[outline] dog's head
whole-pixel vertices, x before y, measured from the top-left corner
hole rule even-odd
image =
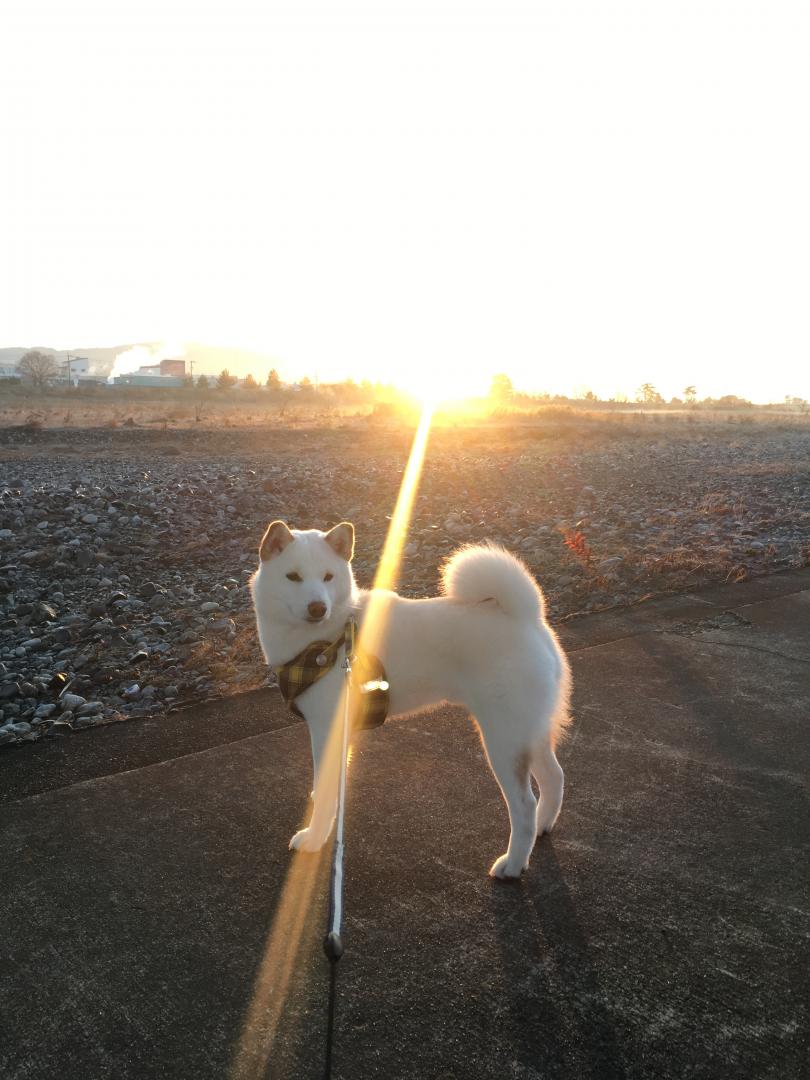
[[[263,602],[271,607],[273,618],[286,622],[317,624],[328,621],[336,611],[342,615],[352,595],[354,583],[350,564],[354,548],[354,526],[344,521],[325,533],[319,530],[290,530],[283,521],[275,521],[268,526],[259,548],[261,565],[254,581],[254,595],[260,579]]]

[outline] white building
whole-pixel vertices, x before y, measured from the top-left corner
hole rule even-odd
[[[89,360],[85,357],[72,356],[63,361],[58,361],[59,367],[59,380],[69,381],[74,387],[78,386],[80,378],[85,377],[89,375]]]

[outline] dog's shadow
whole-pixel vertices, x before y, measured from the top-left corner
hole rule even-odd
[[[542,1075],[581,1077],[589,1076],[603,1080],[618,1080],[627,1076],[616,1035],[614,1022],[591,955],[591,950],[550,836],[546,836],[535,846],[530,873],[512,886],[493,882],[491,900],[503,965],[513,1051],[520,1063]]]

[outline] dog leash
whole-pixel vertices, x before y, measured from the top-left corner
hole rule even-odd
[[[329,962],[329,986],[324,1079],[330,1080],[332,1073],[332,1057],[334,1033],[334,1021],[337,987],[336,982],[337,964],[344,951],[341,935],[343,907],[344,855],[344,820],[350,721],[350,700],[352,665],[356,649],[356,624],[353,618],[347,622],[345,633],[345,651],[343,665],[345,676],[345,690],[341,747],[335,841],[332,860],[327,931],[324,943],[324,950]]]

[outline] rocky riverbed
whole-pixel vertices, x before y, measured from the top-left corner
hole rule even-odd
[[[356,523],[358,547],[355,567],[360,585],[370,585],[407,460],[410,432],[355,424],[339,430],[132,431],[0,429],[0,746],[168,710],[261,685],[267,680],[254,629],[248,587],[261,534],[268,520],[281,516],[297,527],[325,527],[345,518]],[[404,554],[400,590],[407,595],[435,595],[441,561],[459,544],[492,539],[523,556],[545,589],[552,619],[641,601],[664,592],[691,590],[707,582],[734,581],[810,562],[810,431],[725,427],[695,432],[684,425],[589,428],[551,435],[541,424],[438,430],[432,435]]]

